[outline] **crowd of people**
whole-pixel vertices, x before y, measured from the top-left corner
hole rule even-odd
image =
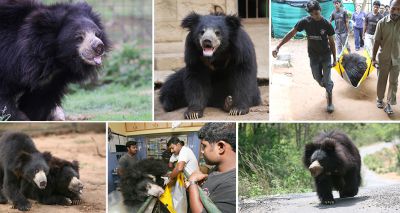
[[[392,0],[389,5],[384,6],[377,0],[373,2],[372,11],[367,13],[363,11],[361,5],[356,5],[356,9],[351,18],[353,24],[355,41],[355,48],[357,52],[361,47],[367,51],[371,58],[373,66],[378,67],[377,99],[376,106],[383,109],[389,115],[393,114],[392,105],[396,104],[396,97],[400,67],[400,0]],[[298,21],[291,31],[287,33],[272,52],[273,57],[277,57],[280,48],[294,37],[298,32],[305,31],[307,36],[308,44],[308,53],[310,61],[310,65],[313,76],[320,86],[325,88],[327,100],[327,112],[332,113],[334,109],[332,98],[332,92],[334,84],[331,78],[331,68],[335,66],[345,46],[351,52],[348,42],[348,37],[350,30],[348,17],[348,12],[344,8],[341,0],[334,0],[333,3],[335,8],[330,17],[329,21],[321,15],[321,7],[318,1],[314,0],[310,0],[306,6],[306,11],[310,14]],[[389,83],[386,105],[384,102],[385,93],[388,79]],[[334,22],[334,28],[331,22]]]

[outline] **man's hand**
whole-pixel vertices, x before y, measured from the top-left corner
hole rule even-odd
[[[273,57],[276,58],[277,58],[277,56],[279,52],[279,48],[277,46],[272,52]]]
[[[336,66],[337,62],[335,58],[332,63],[332,68]]]
[[[204,174],[199,171],[194,171],[196,172],[193,172],[189,178],[189,181],[194,181],[199,182],[207,178],[209,176],[206,174]]]
[[[372,65],[377,68],[378,68],[378,61],[376,59],[372,59]]]

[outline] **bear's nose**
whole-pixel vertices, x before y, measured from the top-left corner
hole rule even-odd
[[[41,181],[40,183],[40,187],[46,187],[47,183],[46,181]]]
[[[213,47],[212,44],[211,40],[207,39],[206,39],[204,40],[203,41],[203,47],[206,48],[212,48]]]
[[[92,44],[92,48],[95,52],[97,55],[102,55],[104,52],[104,48],[105,50],[104,44],[100,41],[94,44]]]

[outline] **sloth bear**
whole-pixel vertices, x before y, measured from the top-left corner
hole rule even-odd
[[[352,54],[346,54],[343,56],[342,63],[345,70],[350,80],[352,85],[357,88],[359,82],[363,76],[366,71],[368,67],[367,63],[367,59],[364,57],[355,53],[350,53]]]
[[[129,209],[134,209],[138,210],[146,199],[150,196],[158,197],[164,193],[163,185],[165,185],[163,177],[167,174],[168,170],[168,166],[161,160],[149,159],[145,159],[137,162],[131,165],[122,173],[121,178],[120,184],[121,192],[123,197],[124,203]],[[162,204],[158,203],[158,208],[165,209],[167,213],[168,211]]]
[[[0,183],[2,184],[0,187],[0,203],[5,204],[9,200],[11,200],[14,208],[23,211],[28,211],[32,206],[25,196],[21,193],[20,188],[22,182],[25,181],[30,183],[33,187],[41,190],[45,189],[48,183],[47,178],[49,171],[48,162],[50,161],[51,157],[50,153],[46,152],[42,153],[38,151],[30,137],[22,133],[8,132],[3,134],[0,140]]]
[[[309,170],[315,181],[316,189],[319,198],[322,204],[329,205],[335,202],[332,194],[332,190],[335,189],[339,192],[340,198],[353,197],[358,193],[359,186],[361,185],[361,176],[360,172],[361,166],[361,158],[358,150],[346,134],[336,131],[331,131],[333,132],[322,133],[316,137],[312,143],[306,144],[303,158],[304,164]]]
[[[61,3],[47,6],[33,0],[24,0],[20,1],[10,0],[0,0],[0,105],[0,109],[6,109],[5,113],[10,116],[9,120],[58,120],[57,110],[61,105],[62,99],[66,92],[68,84],[75,82],[82,82],[90,78],[95,78],[104,53],[109,50],[109,43],[98,15],[93,12],[91,7],[85,3]]]
[[[40,203],[50,205],[54,204],[63,205],[77,205],[81,203],[80,195],[82,194],[83,185],[79,178],[79,165],[78,161],[72,161],[72,162],[52,156],[48,164],[50,169],[47,178],[47,184],[46,188],[41,190],[36,187],[31,183],[27,181],[23,180],[21,187],[21,192],[28,198],[36,200]]]
[[[227,15],[220,13],[212,13],[209,15],[200,15],[193,12],[184,18],[181,24],[182,27],[189,30],[186,40],[185,49],[185,62],[186,66],[169,77],[161,88],[160,93],[160,101],[165,111],[169,112],[182,107],[188,107],[184,115],[184,119],[196,119],[202,117],[205,107],[208,106],[221,108],[234,116],[247,114],[251,106],[259,105],[261,101],[260,94],[257,84],[257,66],[255,50],[252,41],[246,32],[242,29],[240,20],[237,16]]]

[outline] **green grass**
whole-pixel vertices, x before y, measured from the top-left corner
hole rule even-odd
[[[80,90],[72,94],[67,95],[62,104],[67,117],[67,119],[82,119],[82,115],[86,121],[86,119],[99,121],[114,120],[112,121],[121,120],[129,120],[133,121],[138,120],[143,121],[152,119],[152,92],[151,87],[142,87],[136,88],[128,86],[124,86],[115,84],[110,84],[97,88],[94,91]]]

